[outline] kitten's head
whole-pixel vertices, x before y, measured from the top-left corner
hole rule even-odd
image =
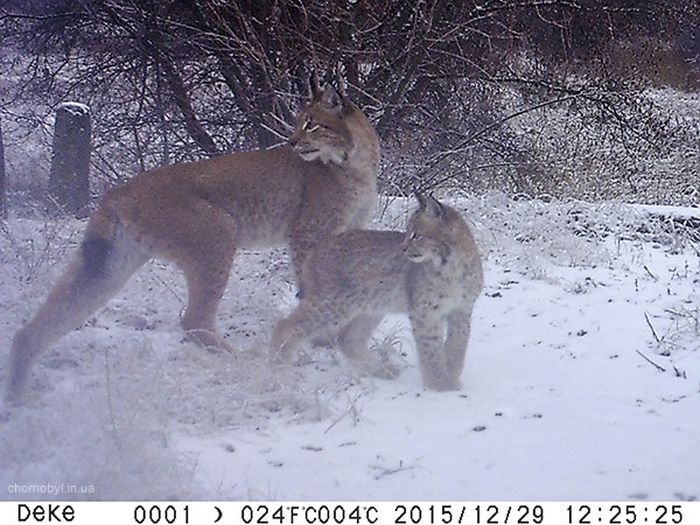
[[[411,261],[418,263],[431,263],[438,267],[446,264],[458,242],[455,236],[455,224],[464,222],[457,211],[450,207],[441,203],[431,195],[423,195],[417,192],[415,195],[419,203],[419,207],[409,220],[404,245],[404,252]]]

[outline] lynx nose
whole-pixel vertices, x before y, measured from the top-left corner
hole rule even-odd
[[[297,138],[293,136],[289,138],[288,143],[291,147],[295,147],[298,143],[298,138]]]

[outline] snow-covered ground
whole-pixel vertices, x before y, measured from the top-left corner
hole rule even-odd
[[[265,349],[274,323],[293,308],[295,291],[283,249],[239,256],[218,319],[229,340],[241,350],[236,354],[210,354],[184,342],[178,321],[187,291],[173,266],[153,261],[81,330],[68,335],[43,356],[34,372],[28,407],[0,413],[0,499],[51,499],[53,495],[16,493],[28,485],[75,484],[83,494],[58,494],[58,498],[346,499],[675,499],[688,500],[700,498],[700,266],[697,243],[678,231],[668,233],[658,219],[647,220],[645,210],[612,203],[514,201],[498,195],[453,200],[473,223],[485,258],[486,288],[476,308],[461,392],[435,393],[422,389],[408,322],[399,315],[386,320],[376,335],[376,347],[401,364],[402,374],[393,382],[361,377],[333,350],[311,349],[295,366],[269,366]],[[4,388],[11,335],[35,309],[81,235],[82,223],[11,219],[0,239],[0,383]],[[377,225],[401,229],[411,205],[399,198],[383,201]]]

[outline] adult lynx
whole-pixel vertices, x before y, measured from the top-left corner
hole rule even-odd
[[[321,88],[312,76],[310,101],[299,115],[295,131],[286,145],[272,149],[239,153],[159,168],[136,176],[121,187],[108,192],[89,221],[80,252],[52,290],[36,315],[15,335],[12,345],[8,397],[16,399],[25,382],[31,361],[47,345],[78,326],[122,287],[129,277],[152,256],[172,260],[185,274],[188,290],[188,304],[181,323],[191,339],[204,346],[228,348],[215,326],[215,314],[225,289],[236,249],[289,244],[293,264],[297,275],[309,249],[326,236],[365,225],[371,216],[376,198],[377,174],[380,152],[377,134],[366,116],[349,100],[330,85]]]
[[[384,365],[369,353],[367,344],[372,331],[387,313],[409,313],[424,383],[431,390],[458,390],[469,334],[473,306],[483,287],[483,278],[480,257],[469,227],[457,211],[433,198],[417,195],[420,207],[411,218],[406,232],[353,230],[327,239],[317,245],[305,261],[300,282],[303,292],[300,303],[289,317],[278,323],[272,341],[272,350],[288,358],[303,342],[319,338],[335,339],[346,356],[360,367],[376,375],[391,375]]]

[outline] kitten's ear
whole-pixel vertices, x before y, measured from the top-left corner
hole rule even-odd
[[[419,209],[423,212],[426,208],[426,198],[424,194],[417,190],[414,191],[414,196],[418,202],[419,204]]]
[[[418,200],[420,206],[420,210],[426,214],[436,219],[444,219],[445,214],[443,205],[435,198],[431,195],[424,195],[418,192],[415,192],[416,199]]]
[[[318,76],[315,69],[311,71],[309,79],[309,96],[311,101],[315,101],[321,99],[322,91],[319,82]]]
[[[329,83],[324,86],[321,100],[323,103],[330,111],[338,113],[342,112],[344,108],[344,100],[341,94],[337,91],[335,87]]]

